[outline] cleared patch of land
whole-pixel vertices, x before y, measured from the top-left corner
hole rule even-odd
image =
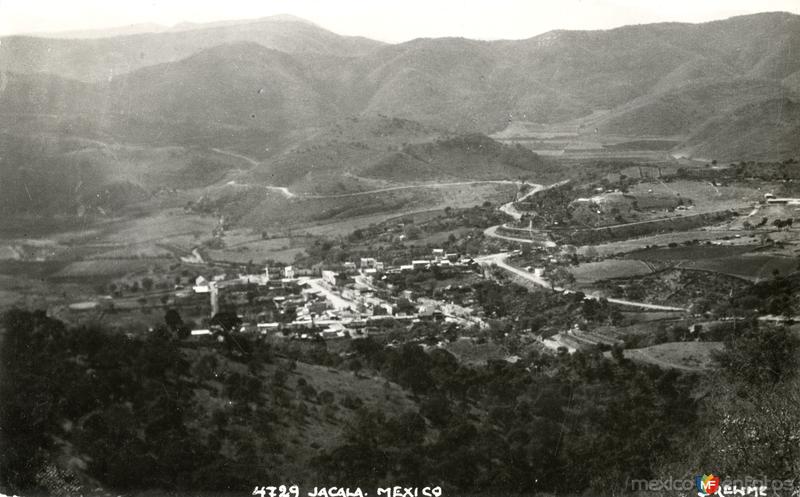
[[[702,259],[714,259],[737,256],[757,249],[758,245],[691,245],[689,246],[665,247],[651,248],[634,252],[626,255],[626,258],[644,261],[660,262],[669,261],[697,260]]]
[[[759,281],[774,277],[776,270],[779,275],[786,275],[798,269],[798,258],[776,255],[746,254],[738,257],[726,257],[714,259],[708,259],[684,261],[680,263],[679,267],[686,269],[709,271],[740,277],[753,281]]]
[[[169,259],[109,259],[105,260],[94,260],[73,262],[52,276],[56,278],[78,278],[104,276],[120,276],[131,272],[147,270],[155,264],[167,265],[172,261]]]
[[[695,240],[702,242],[727,238],[731,240],[725,245],[749,245],[753,243],[752,239],[745,238],[740,230],[728,230],[704,229],[660,234],[625,240],[594,245],[592,249],[600,256],[606,257],[618,254],[623,254],[645,249],[655,246],[667,246],[672,243],[679,244]],[[589,246],[583,246],[579,248],[579,253],[586,253]],[[734,239],[737,235],[743,238]]]
[[[712,353],[723,349],[722,342],[670,342],[639,349],[624,350],[624,356],[631,360],[655,365],[660,367],[677,369],[689,371],[702,371],[712,366]]]
[[[657,304],[688,307],[694,305],[700,305],[700,311],[711,302],[715,302],[726,299],[731,295],[739,293],[749,286],[749,283],[731,275],[716,272],[702,271],[688,271],[680,269],[666,269],[649,275],[601,281],[596,284],[604,293],[614,297]]]
[[[626,259],[607,259],[603,261],[584,263],[568,268],[575,278],[577,284],[585,284],[607,279],[621,278],[644,275],[651,273],[653,269],[643,261]]]
[[[456,356],[462,362],[474,365],[482,365],[486,364],[488,360],[498,360],[503,359],[508,356],[508,351],[502,346],[489,342],[481,344],[477,344],[469,340],[456,340],[445,345],[444,349]]]

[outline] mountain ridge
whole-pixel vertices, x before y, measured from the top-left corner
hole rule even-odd
[[[678,137],[677,150],[689,150],[721,160],[780,159],[800,155],[800,140],[792,133],[800,119],[794,110],[799,98],[800,60],[789,55],[800,52],[800,15],[768,13],[698,24],[674,23],[628,26],[601,31],[554,31],[519,41],[484,41],[461,38],[422,38],[399,44],[363,43],[293,19],[258,20],[253,23],[206,27],[164,34],[123,36],[106,40],[52,40],[22,39],[25,43],[0,44],[0,129],[18,135],[52,133],[70,137],[141,146],[232,150],[265,163],[264,172],[295,181],[288,169],[308,170],[311,163],[319,166],[309,178],[331,177],[320,170],[349,171],[336,161],[355,160],[352,171],[378,171],[386,179],[388,166],[403,164],[407,173],[429,174],[422,162],[399,150],[422,139],[406,129],[393,141],[371,144],[373,152],[353,151],[357,138],[339,144],[330,133],[311,146],[306,139],[349,118],[369,119],[384,116],[406,120],[437,131],[426,137],[498,132],[515,120],[571,126],[613,135]],[[331,147],[324,152],[285,154],[302,143],[305,148]],[[155,53],[140,53],[141,46],[159,46]],[[60,49],[48,55],[47,42]]]

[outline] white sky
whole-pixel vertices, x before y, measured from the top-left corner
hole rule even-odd
[[[420,37],[458,36],[480,39],[521,39],[554,29],[604,29],[623,25],[666,21],[699,22],[764,11],[787,11],[800,14],[800,0],[206,0],[0,0],[0,35],[23,33],[94,29],[145,23],[154,23],[168,26],[181,22],[207,22],[220,20],[254,18],[284,13],[302,17],[340,34],[359,35],[390,42],[398,42]]]

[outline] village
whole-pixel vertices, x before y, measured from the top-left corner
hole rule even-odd
[[[315,272],[288,265],[281,268],[266,267],[260,274],[216,275],[212,277],[197,276],[190,289],[179,288],[175,293],[175,308],[181,307],[207,310],[207,316],[199,318],[199,324],[207,324],[189,330],[194,337],[230,332],[253,333],[301,340],[363,338],[381,323],[394,322],[409,324],[424,320],[483,326],[483,321],[468,309],[449,302],[422,297],[387,281],[399,275],[434,271],[455,275],[480,271],[480,266],[470,257],[433,248],[430,258],[414,260],[393,268],[374,258],[360,258],[359,263],[349,262]],[[218,318],[227,314],[231,319],[227,321]]]

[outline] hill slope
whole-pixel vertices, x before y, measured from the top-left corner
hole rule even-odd
[[[800,155],[800,105],[799,101],[783,98],[776,98],[743,106],[710,121],[686,142],[686,149],[694,156],[727,160],[777,160]]]
[[[366,38],[340,36],[301,19],[285,16],[275,16],[258,20],[236,21],[206,25],[188,25],[166,32],[148,33],[93,39],[63,39],[26,36],[0,37],[0,71],[29,73],[46,72],[68,78],[90,82],[107,80],[143,67],[180,60],[198,52],[218,45],[242,42],[256,43],[265,47],[296,54],[321,53],[331,55],[355,56],[364,54],[383,44]]]
[[[237,178],[247,183],[279,185],[314,194],[338,194],[409,182],[507,178],[548,173],[536,157],[522,160],[533,167],[517,167],[515,151],[495,150],[496,144],[469,138],[457,145],[453,136],[503,129],[512,119],[544,123],[588,123],[604,134],[628,136],[669,136],[682,142],[676,149],[702,157],[722,159],[782,159],[800,154],[798,102],[800,58],[800,16],[771,12],[696,25],[672,23],[624,27],[605,31],[554,31],[527,40],[486,42],[454,38],[423,39],[392,45],[338,36],[307,22],[289,17],[185,27],[162,32],[84,40],[4,37],[0,46],[0,131],[13,138],[48,136],[87,144],[88,151],[28,152],[0,162],[0,172],[16,190],[9,201],[14,209],[58,198],[56,210],[82,202],[71,192],[91,174],[94,188],[120,182],[133,184],[113,190],[127,192],[138,187],[205,187],[222,180],[230,169],[243,169]],[[182,150],[181,155],[155,165],[161,151],[133,161],[99,160],[108,148],[129,146]],[[19,184],[48,184],[38,195],[22,195]],[[233,155],[215,173],[214,149]],[[199,160],[201,173],[194,182],[186,180]]]
[[[706,121],[732,111],[735,106],[782,97],[795,101],[800,61],[792,55],[800,51],[800,17],[783,13],[766,13],[695,25],[673,23],[623,27],[606,31],[554,31],[527,40],[487,42],[453,38],[421,39],[394,45],[341,37],[298,19],[272,18],[252,22],[190,27],[184,30],[87,40],[63,40],[22,37],[3,38],[0,48],[0,70],[26,74],[40,73],[98,83],[89,86],[32,79],[22,87],[11,85],[3,91],[13,100],[25,100],[28,94],[44,94],[36,108],[47,114],[127,114],[143,121],[141,128],[168,124],[155,136],[207,136],[219,131],[212,123],[235,127],[229,134],[255,129],[272,132],[329,123],[350,115],[389,115],[417,121],[455,131],[489,132],[503,128],[510,119],[552,123],[585,116],[596,110],[610,110],[603,130],[618,133],[689,135]],[[94,93],[94,98],[63,98],[75,94]],[[62,102],[74,100],[79,104],[64,106]],[[125,124],[112,133],[126,132]],[[97,126],[107,124],[99,117]]]

